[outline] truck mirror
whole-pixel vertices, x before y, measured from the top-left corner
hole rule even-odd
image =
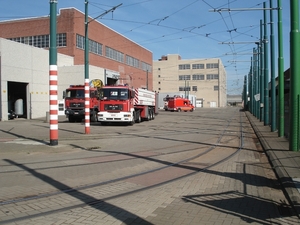
[[[66,96],[66,91],[63,91],[63,100]]]

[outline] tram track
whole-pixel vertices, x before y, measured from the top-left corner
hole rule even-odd
[[[243,134],[241,117],[241,113],[239,113],[239,119],[240,129],[237,138],[241,139],[240,140],[240,146],[237,147],[237,149],[227,156],[222,159],[207,166],[200,168],[193,166],[187,166],[186,164],[191,161],[199,158],[204,155],[209,154],[213,150],[221,146],[221,140],[225,135],[228,128],[233,119],[233,117],[228,121],[216,142],[206,149],[206,150],[187,158],[182,159],[175,162],[164,161],[159,159],[155,159],[154,157],[171,154],[171,153],[153,155],[150,157],[143,157],[139,156],[139,158],[144,158],[145,160],[156,161],[163,165],[153,169],[146,170],[142,172],[136,173],[129,175],[109,180],[97,182],[80,186],[75,187],[71,187],[67,189],[49,193],[43,193],[38,195],[34,195],[29,197],[21,197],[7,200],[0,202],[1,206],[34,200],[56,196],[62,194],[69,194],[75,191],[76,192],[99,187],[104,185],[111,184],[122,181],[152,173],[164,170],[170,168],[182,168],[192,171],[186,174],[161,183],[155,185],[162,185],[166,183],[171,182],[175,180],[183,178],[208,169],[221,163],[227,160],[236,154],[242,148],[243,144]],[[22,165],[13,162],[7,159],[6,162],[23,170]],[[121,152],[111,151],[107,153],[116,154],[122,154]],[[134,158],[135,154],[130,153],[126,154]],[[199,148],[187,150],[190,151],[194,151],[199,150]],[[180,151],[174,152],[172,154],[180,153]],[[187,151],[181,151],[184,155]]]

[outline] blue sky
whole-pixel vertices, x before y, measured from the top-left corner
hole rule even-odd
[[[113,7],[123,3],[113,13],[109,13],[97,20],[102,23],[151,51],[155,61],[163,55],[172,54],[179,54],[184,59],[192,59],[221,58],[227,73],[227,94],[241,94],[245,75],[249,74],[251,54],[256,46],[255,42],[260,39],[260,21],[263,17],[263,10],[211,12],[209,10],[223,8],[238,9],[245,8],[250,9],[263,8],[263,1],[259,0],[178,0],[115,0],[105,1],[89,0],[89,16],[95,18]],[[50,11],[49,0],[0,0],[0,21],[49,15]],[[290,1],[282,0],[284,55],[284,69],[289,69]],[[85,0],[57,0],[57,9],[73,7],[83,12],[85,11]],[[274,30],[276,51],[275,61],[277,69],[277,10],[273,10]],[[277,7],[277,0],[273,0],[273,7]],[[270,11],[267,11],[268,22],[270,17]],[[268,26],[268,35],[270,35],[270,26]],[[270,0],[266,0],[267,8]],[[232,42],[236,44],[227,44]]]

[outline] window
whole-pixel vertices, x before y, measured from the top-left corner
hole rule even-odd
[[[190,91],[191,90],[189,86],[180,86],[179,89],[179,91]]]
[[[219,90],[219,86],[214,86],[214,91],[218,91]]]
[[[162,84],[161,83],[159,80],[158,84]]]
[[[49,48],[50,46],[50,37],[47,33],[47,35],[28,36],[24,37],[10,38],[8,39],[10,40],[21,43],[34,46],[34,47],[45,48]],[[60,33],[56,35],[57,47],[63,47],[67,46],[66,39],[66,33]]]
[[[207,63],[206,65],[206,69],[218,68],[218,63]]]
[[[83,49],[84,51],[84,42],[85,44],[84,37],[82,36],[77,34],[76,37],[76,47],[80,49]]]
[[[193,76],[192,74],[192,79],[195,80],[204,80],[204,75],[202,74],[194,74]]]
[[[57,38],[56,42],[57,40],[57,47],[65,47],[66,45],[66,33],[59,33],[61,34],[57,34],[56,40]]]
[[[133,67],[138,68],[139,68],[140,63],[138,59],[135,58],[128,55],[126,55],[126,64]]]
[[[158,75],[158,77],[161,77],[161,75]]]
[[[217,74],[207,74],[206,77],[207,80],[218,80],[219,79],[219,75]]]
[[[180,64],[179,66],[179,70],[183,70],[190,69],[190,64]]]
[[[197,86],[192,86],[192,91],[197,91]]]
[[[204,64],[192,64],[192,69],[204,69]]]
[[[191,76],[189,75],[179,75],[179,80],[190,80]]]
[[[152,69],[151,65],[148,64],[144,62],[141,62],[141,69],[144,71],[152,71]]]
[[[116,50],[106,46],[105,51],[105,56],[109,58],[123,63],[124,61],[124,54]]]
[[[94,53],[98,55],[102,55],[102,44],[99,43],[91,40],[89,40],[89,52],[90,52]]]
[[[99,55],[103,55],[102,52],[103,45],[99,43],[89,39],[89,52],[95,53],[95,54]],[[85,37],[82,36],[77,34],[76,37],[76,47],[83,50],[85,49]]]

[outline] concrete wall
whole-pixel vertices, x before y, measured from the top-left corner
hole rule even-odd
[[[26,90],[27,118],[30,119],[44,117],[49,110],[49,51],[0,38],[0,73],[1,87],[0,85],[1,96],[0,119],[3,121],[8,119],[7,115],[9,110],[8,107],[8,82],[18,82],[27,84]],[[72,84],[84,84],[84,65],[73,65],[74,58],[59,53],[57,58],[58,72],[58,100],[63,102],[63,91]],[[95,79],[99,79],[104,80],[104,70],[105,69],[93,66],[89,66],[89,76],[90,80]]]

